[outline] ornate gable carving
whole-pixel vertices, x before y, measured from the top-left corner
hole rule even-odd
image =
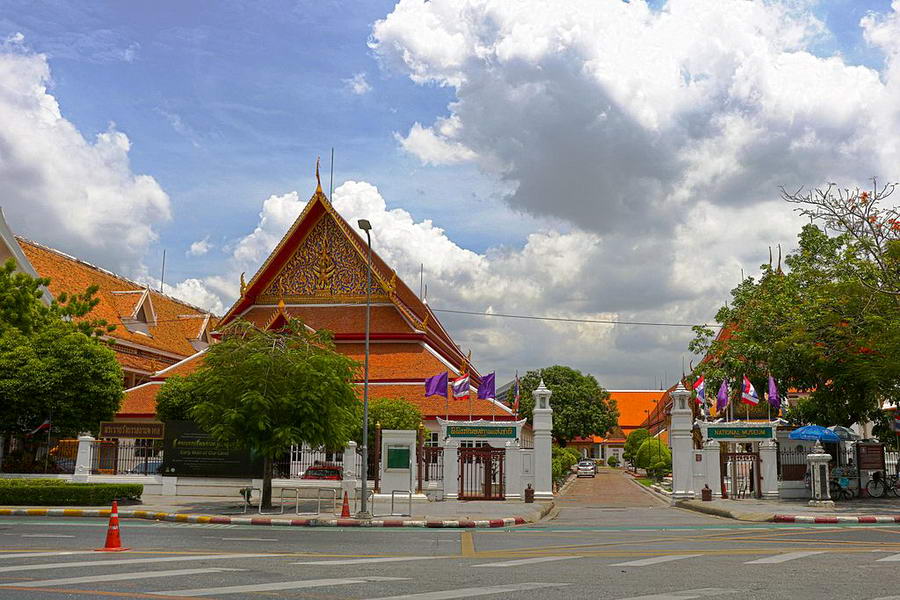
[[[309,232],[296,251],[255,301],[262,304],[283,301],[287,303],[309,303],[334,301],[345,302],[364,302],[366,298],[366,264],[329,214],[324,214]],[[389,295],[374,275],[371,290],[372,299],[384,300]]]

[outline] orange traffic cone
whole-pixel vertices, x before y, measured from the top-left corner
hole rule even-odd
[[[114,500],[112,504],[105,545],[105,547],[95,551],[106,551],[111,552],[128,550],[128,548],[122,547],[119,531],[119,522],[118,517],[117,502]]]
[[[350,511],[348,495],[347,491],[344,491],[342,511],[341,514],[341,518],[350,518]]]

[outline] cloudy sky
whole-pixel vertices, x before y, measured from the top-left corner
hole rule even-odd
[[[0,203],[14,231],[129,276],[152,282],[167,250],[167,292],[220,313],[234,300],[241,271],[252,274],[312,195],[315,156],[322,155],[327,188],[330,148],[335,147],[334,204],[346,218],[368,217],[373,223],[375,247],[416,290],[422,264],[433,308],[589,319],[691,323],[709,322],[742,275],[768,260],[768,246],[792,244],[800,222],[778,198],[778,187],[900,179],[900,0],[468,0],[335,1],[51,2],[0,0]],[[679,328],[530,321],[446,314],[441,318],[483,372],[496,369],[502,382],[518,371],[560,363],[591,372],[610,388],[643,388],[670,383],[680,370],[690,332]]]

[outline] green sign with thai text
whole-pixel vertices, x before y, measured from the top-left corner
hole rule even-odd
[[[447,437],[476,438],[516,438],[516,426],[510,426],[458,426],[447,426]]]
[[[771,439],[773,435],[772,426],[741,426],[739,427],[709,427],[707,430],[707,436],[711,439],[732,439],[736,440],[749,439]]]

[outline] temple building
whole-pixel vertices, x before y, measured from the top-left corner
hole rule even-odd
[[[206,347],[217,319],[208,312],[61,252],[24,238],[13,235],[0,210],[0,260],[14,259],[19,270],[34,277],[50,278],[50,285],[44,292],[43,300],[49,304],[60,293],[81,293],[91,286],[99,286],[95,296],[100,301],[88,315],[116,326],[114,330],[106,335],[124,372],[124,386],[128,388],[150,380],[154,373],[176,364]]]
[[[267,259],[248,282],[241,277],[240,296],[216,326],[219,332],[240,318],[265,329],[279,329],[288,319],[298,318],[310,328],[331,330],[338,351],[362,363],[364,355],[367,265],[367,242],[333,207],[319,185],[307,205]],[[369,398],[399,398],[419,407],[434,443],[438,431],[437,418],[513,421],[515,417],[507,407],[496,401],[475,398],[480,375],[429,307],[397,275],[373,250],[372,255]],[[204,352],[201,348],[197,353],[175,365],[159,370],[147,383],[127,390],[121,413],[129,418],[152,418],[155,413],[155,395],[167,377],[191,373],[202,364]],[[471,374],[471,400],[424,396],[424,379],[445,371],[453,377],[467,371]],[[362,398],[363,374],[360,368],[355,385]]]
[[[577,438],[569,442],[569,446],[577,448],[583,457],[606,460],[615,455],[620,466],[623,461],[624,446],[627,436],[636,429],[644,426],[648,417],[656,408],[660,400],[667,393],[663,390],[608,390],[611,399],[615,401],[619,415],[617,425],[603,436],[595,435],[588,438]]]

